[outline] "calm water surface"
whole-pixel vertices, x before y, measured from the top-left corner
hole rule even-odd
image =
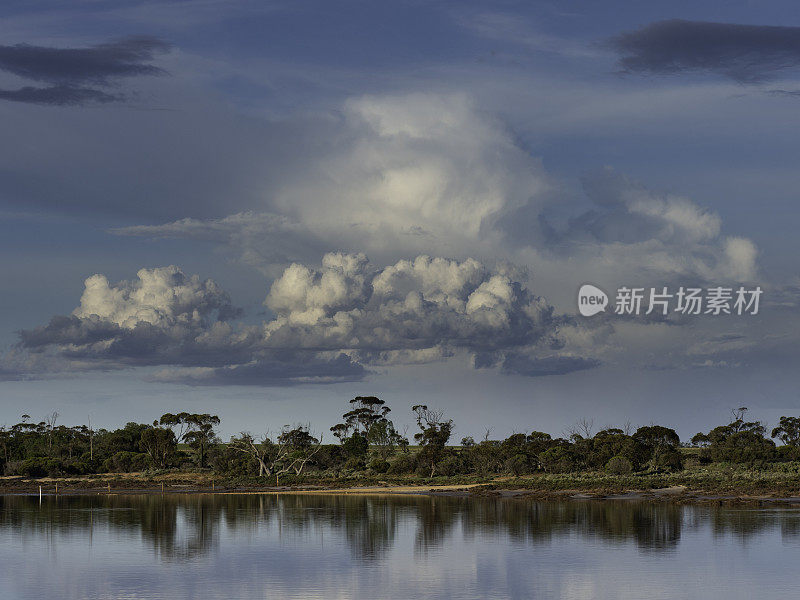
[[[687,507],[632,501],[575,501],[559,502],[403,496],[267,495],[170,495],[134,496],[44,497],[0,496],[0,599],[114,598],[227,599],[274,598],[564,598],[569,599],[626,598],[795,598],[800,590],[800,511],[786,508],[754,509]]]

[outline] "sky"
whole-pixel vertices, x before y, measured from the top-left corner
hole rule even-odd
[[[601,427],[657,423],[674,427],[684,438],[724,422],[738,406],[769,425],[800,410],[797,361],[800,356],[797,172],[800,95],[800,18],[790,3],[478,2],[268,2],[188,0],[177,2],[5,2],[0,12],[0,125],[6,144],[0,146],[0,271],[0,424],[57,412],[62,422],[114,427],[129,421],[149,422],[166,412],[210,412],[221,416],[223,438],[245,430],[256,434],[301,422],[325,434],[357,395],[376,395],[387,401],[397,425],[413,425],[411,405],[424,403],[455,419],[455,438],[542,430],[558,436],[580,418]],[[578,289],[590,283],[607,296],[605,309],[588,317],[579,311]],[[641,311],[625,303],[623,289],[642,291]],[[681,301],[690,288],[701,300],[696,315]],[[652,304],[650,294],[665,294],[665,304]]]

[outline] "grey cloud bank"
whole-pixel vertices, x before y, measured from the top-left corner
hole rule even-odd
[[[232,383],[278,385],[363,379],[369,365],[423,364],[447,359],[458,353],[482,355],[476,365],[501,362],[508,352],[548,358],[538,366],[517,367],[518,359],[507,359],[503,367],[514,372],[533,375],[587,368],[597,361],[554,360],[552,356],[570,352],[559,334],[560,319],[554,317],[552,307],[517,280],[520,272],[504,266],[491,269],[473,259],[460,261],[422,256],[377,269],[361,254],[330,253],[323,256],[321,270],[293,263],[274,281],[264,302],[275,317],[257,326],[230,323],[239,313],[231,304],[229,296],[212,281],[184,275],[177,267],[139,270],[138,280],[111,285],[102,274],[87,278],[81,302],[71,315],[54,317],[47,325],[20,332],[19,350],[55,357],[54,369],[102,369],[160,365],[185,368],[160,371],[155,378],[202,385]]]

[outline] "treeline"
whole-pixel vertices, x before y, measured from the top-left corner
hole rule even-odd
[[[458,443],[451,439],[455,424],[441,412],[420,404],[412,407],[417,429],[410,438],[406,430],[398,431],[390,417],[391,409],[378,397],[356,397],[330,432],[337,442],[323,445],[323,437],[302,424],[272,433],[243,433],[224,442],[218,436],[219,416],[209,414],[167,413],[151,424],[129,423],[117,430],[92,429],[91,425],[67,426],[58,424],[57,412],[36,424],[25,414],[19,424],[0,428],[0,466],[6,475],[41,476],[76,475],[174,469],[212,471],[224,477],[258,477],[277,484],[287,475],[326,478],[415,475],[422,477],[469,475],[481,476],[600,471],[621,475],[636,472],[668,472],[714,462],[743,464],[762,468],[770,463],[800,460],[800,417],[783,417],[770,434],[781,446],[768,437],[764,423],[746,420],[747,408],[733,410],[730,422],[694,436],[684,444],[673,429],[657,425],[605,429],[593,433],[591,423],[583,420],[558,439],[545,432],[515,433],[503,440],[491,440],[489,430],[480,441],[466,436]]]

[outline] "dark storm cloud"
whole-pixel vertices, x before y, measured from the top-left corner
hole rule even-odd
[[[608,45],[620,54],[619,64],[627,72],[663,74],[706,71],[721,74],[741,83],[754,83],[772,78],[780,71],[800,65],[800,27],[746,25],[678,20],[667,20],[653,23],[637,30],[620,34],[608,41]]]
[[[110,94],[90,88],[79,88],[68,86],[56,86],[41,88],[27,86],[16,90],[0,90],[0,99],[25,103],[60,106],[71,106],[92,103],[106,103],[120,101],[124,98],[117,94]]]
[[[83,83],[106,84],[110,78],[144,75],[156,75],[165,73],[162,69],[147,63],[153,59],[156,52],[166,51],[169,47],[165,42],[153,37],[141,36],[125,38],[114,42],[100,44],[86,48],[56,48],[19,44],[11,46],[0,46],[0,69],[31,80],[67,84]]]
[[[79,318],[71,315],[54,317],[47,325],[19,332],[20,342],[15,349],[18,354],[8,365],[0,364],[0,380],[17,380],[40,377],[60,371],[109,370],[131,367],[166,366],[155,378],[159,381],[199,386],[224,385],[263,385],[286,386],[309,383],[326,383],[362,380],[370,371],[344,354],[330,358],[319,356],[314,352],[300,352],[282,349],[274,350],[259,348],[259,337],[255,328],[231,329],[220,323],[221,329],[176,325],[162,327],[142,322],[129,329],[95,316]]]
[[[220,339],[208,336],[209,327],[175,324],[167,327],[141,322],[132,327],[123,327],[95,316],[79,318],[74,316],[56,316],[46,325],[19,332],[20,340],[17,349],[37,353],[47,353],[56,348],[60,357],[88,365],[96,364],[101,368],[119,368],[129,366],[152,366],[169,365],[192,366],[220,366],[251,361],[254,353],[255,335],[248,335],[249,331],[239,331],[236,340],[231,339],[231,330],[225,329],[225,336]]]
[[[44,88],[27,86],[16,90],[0,90],[0,99],[48,105],[77,105],[95,102],[104,103],[124,100],[124,95],[110,94],[94,88],[98,86],[108,86],[115,79],[135,76],[164,74],[163,69],[151,64],[155,54],[169,49],[169,45],[155,37],[139,36],[82,48],[57,48],[19,44],[11,46],[0,46],[0,69],[29,80],[50,84]]]

